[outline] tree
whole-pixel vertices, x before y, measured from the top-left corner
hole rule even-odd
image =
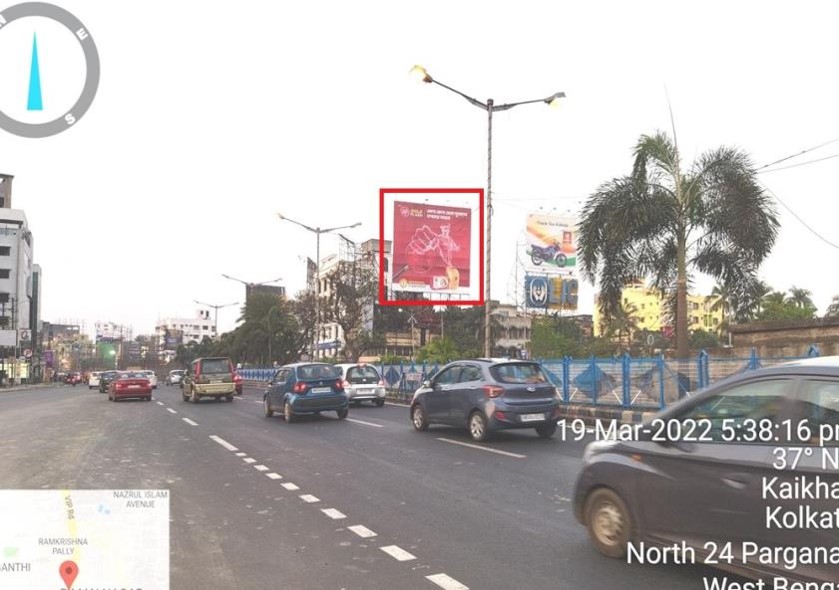
[[[789,296],[781,291],[772,291],[765,295],[761,304],[759,312],[756,317],[757,321],[784,321],[813,319],[816,314],[816,308],[809,299],[809,291],[792,288]]]
[[[619,344],[623,345],[623,337],[626,336],[628,346],[632,335],[637,330],[639,322],[637,307],[631,303],[622,303],[616,310],[607,325],[607,332],[611,335],[617,334]]]
[[[830,304],[827,309],[825,314],[825,318],[835,318],[839,317],[839,295],[834,295]]]
[[[460,356],[456,346],[453,340],[446,337],[433,339],[420,350],[417,356],[417,360],[424,362],[438,363],[440,364],[447,363]]]
[[[604,183],[588,199],[583,209],[579,226],[579,248],[583,273],[590,280],[599,279],[601,313],[608,319],[618,313],[623,287],[633,281],[647,276],[662,294],[676,292],[676,332],[678,357],[687,358],[689,351],[688,331],[687,286],[690,275],[696,271],[709,275],[744,296],[757,280],[757,269],[769,253],[776,240],[779,224],[773,204],[757,183],[753,166],[747,154],[739,149],[722,147],[701,155],[686,172],[682,172],[677,143],[664,133],[658,132],[652,136],[643,135],[635,146],[633,171],[627,176]]]
[[[720,342],[717,336],[713,332],[709,332],[702,329],[697,329],[692,332],[690,336],[690,345],[691,349],[696,350],[715,348],[719,346]]]
[[[373,306],[377,293],[378,279],[374,266],[364,259],[357,259],[349,261],[341,261],[327,276],[330,283],[330,294],[327,305],[321,305],[323,321],[333,322],[339,325],[343,334],[343,353],[346,359],[357,360],[370,340],[365,329],[366,320],[372,319]]]
[[[799,288],[792,286],[789,290],[789,296],[787,297],[787,301],[799,308],[816,308],[811,298],[812,294],[811,291],[803,288]]]

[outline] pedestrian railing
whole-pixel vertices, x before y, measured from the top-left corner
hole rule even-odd
[[[759,357],[754,348],[748,357],[716,358],[703,351],[691,359],[667,359],[663,356],[634,358],[627,355],[609,358],[574,359],[570,357],[539,360],[559,392],[564,403],[643,410],[658,409],[675,402],[722,379],[746,371],[775,365],[803,358],[820,356],[818,346],[811,346],[805,357]],[[407,400],[416,389],[439,370],[440,365],[436,363],[412,363],[376,365],[391,395],[399,400]],[[273,376],[275,368],[245,368],[238,371],[245,381],[267,381]]]

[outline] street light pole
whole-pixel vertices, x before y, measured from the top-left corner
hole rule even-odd
[[[230,303],[226,304],[216,305],[205,303],[194,299],[194,303],[212,308],[215,312],[214,317],[214,338],[217,339],[218,337],[217,323],[218,311],[221,308],[227,307],[229,306],[238,305],[239,302]]]
[[[487,172],[485,258],[485,281],[484,290],[485,296],[484,333],[484,354],[488,359],[491,355],[491,286],[490,282],[491,268],[491,238],[492,196],[491,184],[492,176],[492,115],[494,111],[502,111],[524,104],[545,103],[554,108],[559,106],[559,99],[565,97],[565,92],[557,92],[546,98],[494,105],[494,99],[488,99],[486,104],[432,78],[423,67],[416,65],[409,72],[420,76],[423,82],[436,84],[462,97],[475,106],[487,111],[488,117],[488,165]]]
[[[334,232],[343,229],[349,229],[361,226],[360,221],[349,225],[328,228],[312,227],[290,218],[278,212],[277,215],[280,220],[284,220],[290,222],[316,234],[316,278],[315,301],[315,324],[312,356],[315,357],[317,353],[317,348],[320,338],[320,238],[321,234]]]

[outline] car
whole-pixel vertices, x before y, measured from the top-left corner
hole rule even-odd
[[[64,383],[69,384],[74,386],[78,384],[83,382],[83,378],[81,372],[72,372],[65,377]]]
[[[385,384],[377,369],[373,365],[360,363],[340,364],[335,365],[342,377],[344,390],[347,394],[350,402],[356,405],[360,405],[362,401],[371,401],[378,407],[384,407],[386,393]]]
[[[454,362],[444,366],[430,379],[426,380],[414,394],[410,404],[410,419],[416,431],[426,431],[431,424],[445,424],[467,428],[472,439],[478,442],[486,441],[493,431],[507,429],[534,429],[540,437],[549,438],[555,434],[560,410],[561,396],[538,362],[500,359],[475,359]]]
[[[151,401],[152,397],[152,387],[151,382],[145,371],[136,371],[134,372],[123,372],[119,374],[117,378],[111,380],[108,387],[108,399],[115,402],[121,399],[132,398],[137,398],[147,401]]]
[[[175,370],[170,370],[166,378],[165,383],[167,385],[181,384],[182,379],[185,372],[184,370],[177,369]]]
[[[115,370],[110,370],[108,371],[104,371],[100,373],[99,384],[99,393],[108,393],[110,382],[119,377],[120,372]]]
[[[89,374],[88,385],[89,389],[98,388],[100,379],[101,372],[97,371],[94,371]]]
[[[145,374],[151,382],[152,389],[157,389],[158,384],[157,383],[157,377],[154,371],[150,370],[143,370],[138,372]]]
[[[229,402],[233,401],[236,390],[233,365],[228,357],[208,357],[197,359],[191,363],[189,370],[185,372],[182,381],[182,397],[184,401],[190,401],[197,403],[202,398],[206,397],[218,400],[222,398]]]
[[[771,577],[807,582],[835,582],[839,577],[836,561],[802,558],[792,567],[789,560],[814,549],[839,545],[835,496],[839,482],[839,357],[822,357],[738,373],[666,408],[637,426],[637,436],[615,436],[610,440],[596,440],[587,446],[573,496],[574,515],[587,528],[591,542],[602,555],[628,560],[653,550],[679,545],[701,562],[756,579]]]
[[[312,362],[305,362],[281,366],[275,373],[270,381],[268,390],[264,393],[263,402],[265,417],[271,417],[276,412],[281,412],[287,423],[295,422],[300,415],[320,414],[325,411],[335,411],[340,420],[348,416],[349,398],[344,389],[340,371],[331,364]]]

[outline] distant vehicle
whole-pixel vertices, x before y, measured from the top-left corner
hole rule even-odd
[[[96,371],[89,373],[88,384],[89,389],[98,388],[100,379],[101,372]]]
[[[120,399],[133,398],[139,398],[147,401],[151,401],[152,393],[152,386],[146,372],[124,372],[110,382],[108,392],[108,399],[115,402]]]
[[[789,567],[788,555],[800,556],[810,549],[839,546],[839,530],[835,527],[836,493],[788,490],[839,489],[839,471],[833,465],[839,458],[839,357],[822,357],[738,373],[659,412],[639,426],[638,435],[593,442],[587,446],[573,496],[574,513],[578,521],[587,528],[594,547],[606,556],[623,559],[631,547],[679,547],[681,556],[694,551],[697,563],[720,564],[720,568],[753,578],[775,577],[800,582],[834,582],[839,579],[839,567],[831,560],[799,561],[795,567]],[[749,545],[778,551],[747,554]],[[705,560],[716,547],[713,562]],[[823,526],[827,515],[834,524]],[[788,588],[805,586],[789,583]]]
[[[343,387],[348,396],[350,402],[360,406],[362,401],[371,401],[378,407],[384,407],[386,393],[384,381],[376,368],[372,365],[360,363],[340,364],[334,366],[340,371],[343,382]]]
[[[237,396],[241,396],[243,391],[243,380],[241,376],[240,376],[238,372],[234,372],[235,393]]]
[[[419,431],[426,431],[430,424],[436,423],[467,427],[473,440],[480,442],[485,441],[493,430],[533,428],[541,438],[550,438],[556,433],[561,397],[538,362],[478,359],[458,361],[445,366],[416,391],[411,402],[410,416],[414,428]]]
[[[142,370],[137,372],[141,373],[147,376],[151,383],[152,389],[157,389],[157,377],[154,371],[150,370]]]
[[[69,384],[74,386],[78,384],[83,382],[83,378],[81,372],[74,372],[67,375],[64,380],[64,383]]]
[[[110,383],[119,376],[119,371],[113,370],[105,371],[100,373],[99,389],[100,393],[107,393]]]
[[[165,383],[167,385],[180,384],[183,378],[185,371],[178,369],[176,370],[170,370],[166,378]]]
[[[325,411],[335,411],[341,420],[348,416],[348,397],[345,391],[339,370],[332,365],[324,363],[297,363],[280,367],[275,373],[263,398],[264,413],[266,417],[271,417],[276,412],[282,412],[286,422],[290,423],[295,422],[298,416],[306,414],[319,414]]]
[[[191,401],[196,403],[203,397],[218,399],[224,398],[231,403],[236,392],[233,364],[228,357],[209,357],[196,359],[191,365],[190,370],[185,373],[182,380],[182,396],[184,401]]]

